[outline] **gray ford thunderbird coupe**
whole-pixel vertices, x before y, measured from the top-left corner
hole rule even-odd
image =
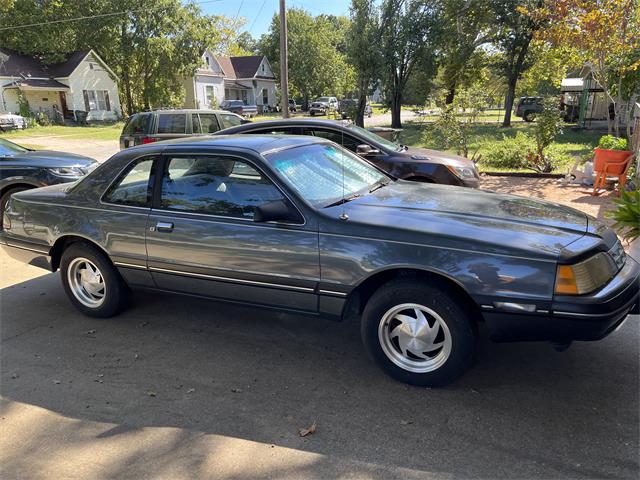
[[[371,357],[392,377],[412,384],[434,386],[447,384],[467,369],[473,361],[478,322],[484,322],[492,338],[503,341],[545,340],[563,349],[573,340],[598,340],[613,331],[638,306],[640,265],[626,256],[614,232],[578,210],[542,201],[463,188],[396,180],[354,154],[325,139],[305,136],[242,135],[182,139],[132,148],[120,152],[78,182],[16,193],[4,213],[0,244],[12,257],[61,273],[63,286],[75,308],[92,317],[110,317],[127,306],[132,286],[281,309],[337,319],[361,317],[362,340]]]

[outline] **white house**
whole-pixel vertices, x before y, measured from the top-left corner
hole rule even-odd
[[[0,48],[0,111],[15,113],[19,111],[18,91],[22,92],[33,112],[45,112],[50,118],[54,118],[58,112],[66,118],[74,118],[74,111],[88,111],[87,121],[115,120],[121,116],[121,111],[115,74],[93,50],[75,52],[69,55],[66,61],[54,64],[46,65],[37,58],[15,52],[4,48]]]
[[[216,56],[206,50],[202,56],[203,62],[203,67],[197,70],[194,76],[185,79],[184,84],[186,91],[185,108],[209,109],[225,100],[243,100],[246,105],[258,105],[259,110],[269,107],[275,107],[277,103],[276,94],[276,80],[268,60],[265,56],[244,56],[232,57]]]

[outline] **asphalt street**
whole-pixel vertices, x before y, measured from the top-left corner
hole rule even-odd
[[[129,478],[318,478],[639,478],[639,317],[632,317],[622,328],[601,342],[576,343],[566,352],[558,353],[545,343],[493,344],[481,327],[477,365],[454,385],[437,390],[405,386],[386,377],[365,357],[356,322],[341,323],[195,299],[149,293],[137,293],[133,307],[116,318],[104,320],[88,319],[75,311],[65,297],[58,276],[15,262],[2,253],[0,257],[0,477],[4,479]],[[301,438],[298,431],[315,423],[316,433]]]

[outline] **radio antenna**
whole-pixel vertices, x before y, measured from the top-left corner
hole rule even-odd
[[[344,119],[340,119],[341,130],[340,128],[341,136],[341,159],[342,181],[342,212],[339,218],[345,221],[349,219],[348,215],[346,213],[345,186],[345,182],[344,149],[344,130],[345,126]],[[338,106],[338,114],[342,116],[342,115]]]

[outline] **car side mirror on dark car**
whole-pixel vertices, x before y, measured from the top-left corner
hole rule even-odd
[[[365,144],[361,144],[356,147],[356,153],[359,155],[366,155],[379,154],[380,152],[379,150],[374,148],[369,145]]]
[[[277,200],[262,204],[256,207],[253,218],[254,222],[269,222],[273,221],[277,222],[296,223],[303,223],[303,219],[297,210],[287,200]]]

